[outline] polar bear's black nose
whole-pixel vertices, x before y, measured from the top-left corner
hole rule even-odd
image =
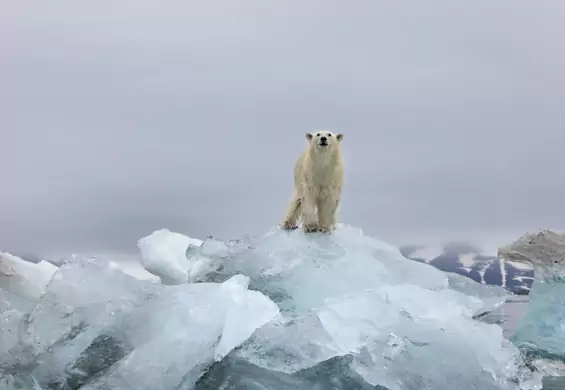
[[[321,141],[324,142],[328,141],[327,140],[327,138],[328,137],[325,136],[321,137]]]

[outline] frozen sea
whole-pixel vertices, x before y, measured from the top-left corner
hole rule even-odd
[[[11,333],[2,335],[8,348],[3,351],[1,372],[10,376],[3,381],[7,389],[27,388],[64,390],[135,389],[207,390],[214,389],[388,389],[397,390],[471,388],[490,390],[533,390],[542,376],[534,375],[516,347],[507,341],[527,309],[532,269],[512,262],[503,262],[492,255],[460,243],[433,247],[395,246],[366,235],[355,227],[343,225],[331,236],[273,230],[262,236],[224,242],[210,237],[200,240],[163,229],[139,240],[139,257],[107,255],[77,256],[63,264],[60,259],[49,259],[61,266],[46,286],[46,294],[30,293],[22,283],[9,285],[9,276],[15,272],[4,264],[3,272],[8,276],[7,313],[2,319]],[[10,301],[10,289],[28,297],[22,301]]]

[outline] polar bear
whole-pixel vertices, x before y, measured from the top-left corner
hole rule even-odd
[[[306,138],[309,143],[308,147],[300,156],[296,162],[294,169],[294,193],[282,225],[282,229],[291,230],[298,228],[298,220],[302,219],[304,232],[314,232],[319,231],[328,233],[334,229],[337,209],[339,205],[343,183],[344,168],[341,150],[341,143],[344,134],[336,134],[326,131],[321,131],[316,133],[306,133]]]

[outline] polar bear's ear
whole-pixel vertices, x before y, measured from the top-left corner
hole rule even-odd
[[[342,133],[338,133],[340,134],[336,134],[338,135],[336,136],[337,140],[341,142],[344,136]]]
[[[308,141],[312,140],[313,136],[313,134],[311,133],[306,133],[305,136]]]

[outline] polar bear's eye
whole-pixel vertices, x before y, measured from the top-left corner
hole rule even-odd
[[[320,133],[318,133],[317,135],[319,138],[320,134]]]
[[[326,135],[329,137],[333,136],[329,133]]]

